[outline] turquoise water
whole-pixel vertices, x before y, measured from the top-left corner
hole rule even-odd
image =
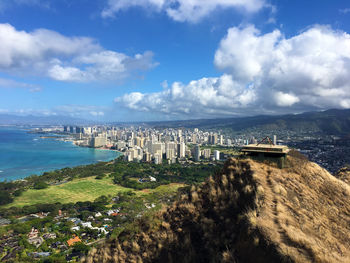
[[[10,127],[0,127],[0,181],[20,179],[33,174],[39,175],[46,171],[50,171],[67,167],[72,167],[85,164],[95,163],[101,161],[108,161],[120,156],[120,152],[79,147],[72,144],[72,142],[65,142],[52,139],[42,139],[39,134],[33,134],[27,133],[27,130]]]

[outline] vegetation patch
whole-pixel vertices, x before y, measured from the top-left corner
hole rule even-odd
[[[40,190],[30,189],[24,192],[19,196],[15,198],[14,202],[6,206],[8,207],[12,206],[19,207],[29,205],[44,203],[75,203],[81,201],[92,201],[100,196],[105,195],[115,195],[120,192],[130,191],[130,189],[120,186],[113,184],[112,178],[108,177],[102,178],[104,179],[97,180],[94,178],[91,177],[87,178],[78,179],[59,185],[51,186],[45,189]]]

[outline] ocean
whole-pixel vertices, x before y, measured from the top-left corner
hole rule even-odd
[[[41,134],[34,134],[28,133],[25,129],[10,127],[0,127],[0,181],[21,179],[34,174],[39,175],[45,172],[63,168],[95,163],[102,161],[108,161],[118,157],[121,153],[114,151],[94,149],[76,146],[69,142],[59,141],[53,138],[40,138]]]

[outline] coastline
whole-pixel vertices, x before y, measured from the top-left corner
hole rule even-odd
[[[11,181],[22,180],[32,175],[40,176],[44,173],[62,169],[67,167],[71,168],[86,165],[95,164],[101,162],[109,162],[116,159],[123,154],[118,151],[105,148],[91,148],[83,147],[74,143],[74,138],[63,136],[56,136],[28,133],[28,129],[26,130],[14,126],[13,129],[4,131],[2,138],[2,149],[6,153],[0,161],[0,182],[5,181]],[[18,145],[17,138],[21,138],[20,147],[13,147],[14,142]],[[8,139],[9,135],[13,135],[13,138]],[[73,142],[68,144],[64,143],[68,141]]]

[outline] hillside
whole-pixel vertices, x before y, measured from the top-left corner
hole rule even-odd
[[[205,183],[198,187],[193,186],[189,193],[183,194],[179,200],[152,218],[141,218],[135,225],[134,229],[129,229],[121,233],[117,240],[110,241],[101,248],[92,250],[84,262],[350,262],[350,189],[349,185],[337,179],[317,165],[304,160],[289,157],[289,167],[281,170],[266,164],[259,163],[249,160],[228,160],[221,174],[210,177]]]
[[[330,135],[345,135],[349,133],[350,127],[350,110],[341,110],[333,109],[321,112],[308,112],[300,114],[292,114],[275,116],[261,115],[262,116],[211,119],[188,120],[180,121],[154,122],[147,123],[147,125],[158,128],[163,128],[170,127],[177,128],[182,127],[189,128],[212,129],[219,129],[237,132],[249,129],[260,129],[266,132],[274,130],[292,131],[300,133],[304,132],[308,133],[313,132]]]

